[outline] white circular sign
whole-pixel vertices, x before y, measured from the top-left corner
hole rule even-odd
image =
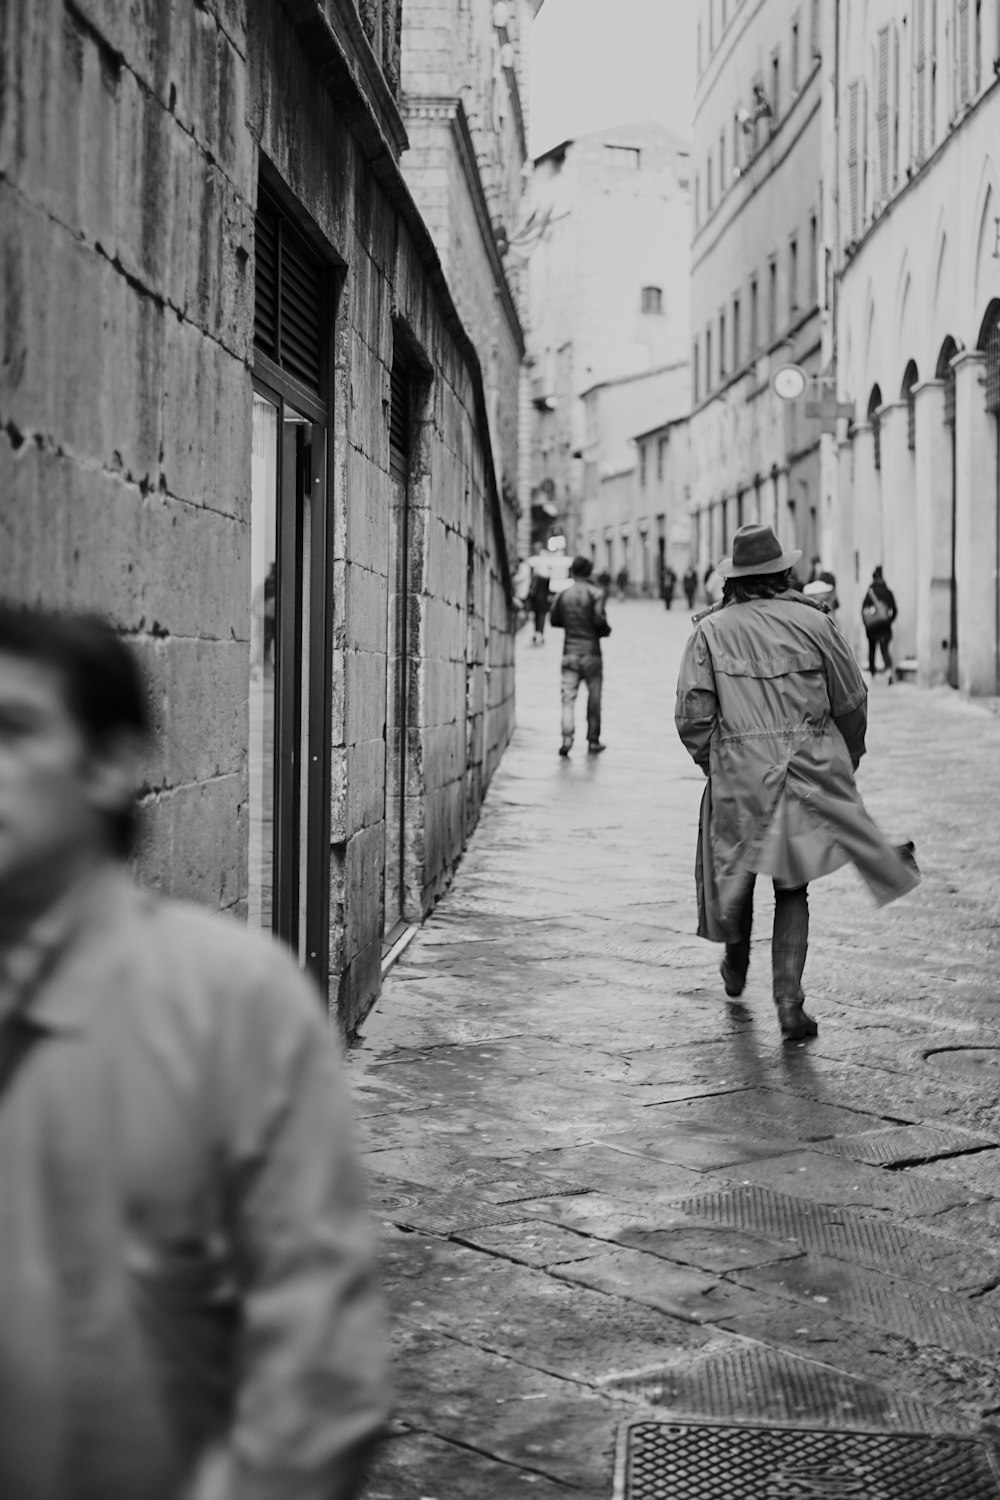
[[[800,399],[806,391],[808,380],[805,372],[800,366],[793,364],[785,364],[776,369],[771,378],[771,385],[774,392],[782,401],[791,402]]]

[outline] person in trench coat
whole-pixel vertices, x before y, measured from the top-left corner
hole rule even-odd
[[[790,572],[802,553],[784,551],[770,526],[750,525],[736,532],[732,555],[718,566],[726,582],[723,602],[697,617],[678,675],[675,723],[684,745],[708,778],[702,803],[696,869],[700,937],[727,944],[721,972],[727,996],[735,999],[745,987],[749,963],[755,878],[763,874],[773,879],[776,903],[772,950],[773,992],[782,1034],[790,1040],[817,1034],[816,1022],[805,1010],[801,980],[808,948],[808,884],[852,861],[881,905],[906,893],[920,881],[911,845],[892,846],[866,813],[853,777],[865,749],[867,690],[852,652],[828,613],[789,586]]]

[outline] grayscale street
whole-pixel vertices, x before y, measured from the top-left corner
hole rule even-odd
[[[760,885],[750,980],[742,1002],[727,1002],[717,973],[721,950],[694,937],[693,859],[702,778],[673,731],[673,690],[690,617],[649,601],[611,602],[605,673],[605,755],[588,757],[581,728],[571,757],[558,758],[558,632],[536,647],[523,629],[517,643],[518,726],[452,887],[388,976],[349,1061],[390,1309],[398,1411],[367,1494],[374,1500],[469,1500],[610,1495],[616,1429],[642,1412],[894,1431],[962,1433],[1000,1427],[1000,1037],[994,971],[1000,940],[994,808],[1000,795],[1000,723],[991,704],[878,679],[870,694],[869,752],[857,779],[870,812],[893,839],[913,838],[924,879],[916,893],[879,912],[850,868],[811,886],[812,932],[804,989],[820,1035],[804,1043],[781,1042],[770,993],[768,892]]]

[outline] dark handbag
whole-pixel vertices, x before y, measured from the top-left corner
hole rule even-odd
[[[595,627],[597,636],[600,640],[609,637],[612,632],[612,627],[605,617],[601,616],[595,620]]]
[[[876,629],[891,622],[891,611],[887,604],[869,591],[862,605],[862,617],[866,630]]]

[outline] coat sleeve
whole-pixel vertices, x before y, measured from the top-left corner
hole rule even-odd
[[[563,595],[561,591],[556,596],[550,612],[550,624],[560,628],[564,628],[563,610],[562,605]]]
[[[856,766],[866,751],[865,737],[867,726],[867,688],[856,660],[844,637],[834,622],[829,621],[823,652],[824,668],[832,717],[846,742],[852,761]]]
[[[675,713],[675,722],[680,738],[696,763],[707,773],[711,740],[718,720],[718,701],[714,670],[709,649],[701,628],[696,628],[685,649],[678,680]]]
[[[246,1039],[232,1054],[244,1063],[239,1077],[230,1082],[230,1168],[233,1179],[233,1230],[242,1297],[242,1338],[224,1498],[230,1500],[351,1500],[360,1493],[370,1449],[389,1416],[382,1309],[375,1282],[373,1246],[349,1127],[345,1082],[337,1044],[329,1032],[317,994],[282,953],[271,974],[270,993],[247,1001],[242,1030]]]

